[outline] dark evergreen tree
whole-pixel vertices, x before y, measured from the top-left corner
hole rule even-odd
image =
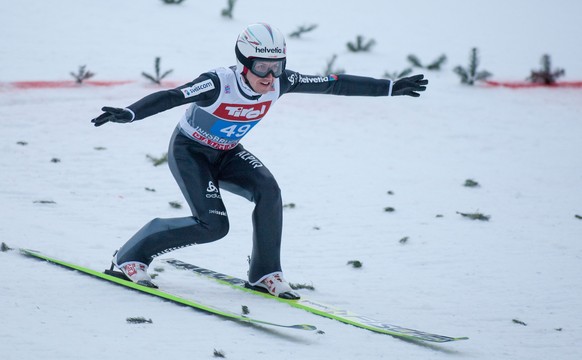
[[[532,70],[530,76],[526,79],[534,83],[549,85],[554,84],[559,77],[565,75],[565,69],[558,69],[552,70],[551,65],[551,59],[548,54],[544,54],[541,59],[542,68],[537,71]]]
[[[347,43],[348,50],[352,52],[369,52],[371,49],[375,44],[376,43],[374,39],[370,39],[369,41],[365,42],[364,37],[360,35],[358,35],[355,42],[354,43],[350,42]]]
[[[472,48],[470,55],[468,68],[466,69],[460,66],[454,67],[454,72],[459,75],[463,84],[472,85],[477,81],[482,81],[492,76],[492,74],[486,70],[478,71],[479,61],[477,50],[477,48]]]
[[[155,83],[159,85],[161,85],[161,81],[174,70],[171,69],[166,71],[162,74],[160,68],[161,57],[156,57],[155,60],[155,75],[151,75],[147,73],[143,72],[142,73],[143,76]]]
[[[86,70],[86,65],[82,65],[77,72],[77,73],[72,72],[69,74],[74,77],[77,84],[82,84],[84,80],[86,80],[94,76],[95,74],[90,71]]]
[[[227,8],[223,9],[221,14],[222,14],[223,17],[226,17],[231,19],[233,18],[233,14],[234,6],[236,2],[236,0],[228,0],[227,3]]]

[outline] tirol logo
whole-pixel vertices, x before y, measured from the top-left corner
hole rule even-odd
[[[280,54],[284,53],[284,50],[278,47],[273,48],[269,48],[265,46],[266,47],[259,48],[261,47],[255,47],[255,53],[262,54]]]
[[[271,105],[271,101],[268,101],[255,104],[235,104],[223,103],[212,113],[220,118],[227,120],[244,121],[258,120],[262,118],[268,111]]]

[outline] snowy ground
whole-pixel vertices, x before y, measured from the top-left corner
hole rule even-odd
[[[565,80],[582,81],[582,47],[573,45],[582,33],[581,3],[566,0],[546,1],[488,1],[486,5],[468,5],[462,1],[387,2],[370,0],[341,4],[329,1],[238,1],[231,21],[219,16],[227,2],[186,1],[179,6],[166,6],[159,1],[28,1],[24,4],[7,1],[0,3],[1,44],[0,51],[0,240],[12,246],[31,248],[97,269],[108,267],[111,253],[146,222],[155,217],[188,216],[187,210],[170,208],[169,201],[184,201],[166,166],[154,167],[145,155],[161,156],[183,108],[174,109],[132,125],[108,124],[96,130],[89,122],[104,105],[125,106],[156,90],[139,73],[153,71],[153,58],[162,56],[162,69],[174,68],[170,81],[182,83],[213,67],[234,64],[234,38],[248,22],[269,21],[288,34],[301,25],[318,24],[318,29],[299,40],[288,39],[289,68],[306,73],[320,73],[333,54],[339,55],[336,65],[351,73],[378,77],[407,67],[406,56],[412,52],[427,62],[445,53],[449,60],[442,72],[426,72],[430,88],[421,98],[357,98],[287,95],[243,143],[276,174],[286,202],[297,205],[285,212],[283,261],[287,278],[292,282],[313,284],[317,290],[303,294],[394,324],[454,336],[469,336],[469,341],[437,346],[409,343],[324,319],[271,301],[241,294],[155,262],[166,270],[157,278],[163,288],[239,311],[246,304],[256,318],[286,323],[312,323],[326,333],[320,334],[243,325],[184,308],[21,257],[14,252],[0,253],[0,359],[98,359],[115,357],[212,359],[214,349],[222,350],[228,359],[557,359],[580,359],[582,335],[582,221],[574,216],[582,214],[582,89],[511,89],[461,86],[451,68],[466,64],[471,46],[480,48],[482,68],[493,72],[495,80],[522,80],[538,65],[541,54],[551,53],[555,66],[567,69]],[[250,202],[224,194],[231,221],[231,233],[220,242],[176,251],[167,255],[244,278],[251,244]],[[128,86],[15,90],[9,82],[29,80],[68,80],[81,64],[98,74],[94,80],[132,80]],[[345,44],[361,34],[378,42],[371,54],[348,54]],[[490,214],[489,222],[468,220],[456,212]],[[151,317],[153,324],[131,325],[126,317]],[[350,259],[364,262],[360,270],[345,265]],[[467,178],[480,182],[477,189],[462,186]]]

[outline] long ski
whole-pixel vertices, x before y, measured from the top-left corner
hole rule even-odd
[[[225,318],[241,322],[292,329],[309,330],[316,330],[315,326],[306,324],[292,325],[285,325],[261,320],[246,316],[205,304],[199,301],[188,299],[157,289],[139,285],[127,280],[72,263],[64,261],[45,255],[38,251],[26,249],[19,249],[22,254],[33,258],[47,261],[47,262],[61,266],[71,270],[75,270],[87,275],[135,290],[199,310]]]
[[[298,300],[289,300],[276,297],[249,287],[248,282],[242,279],[224,274],[175,259],[166,259],[161,260],[179,269],[184,269],[233,288],[258,295],[285,303],[293,307],[305,310],[314,314],[338,321],[375,332],[389,335],[399,338],[416,341],[424,341],[442,343],[469,339],[466,337],[453,337],[435,334],[393,325],[364,316],[310,299],[303,297]]]

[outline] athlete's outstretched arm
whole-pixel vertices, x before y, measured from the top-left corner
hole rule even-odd
[[[417,92],[425,91],[428,80],[421,74],[403,78],[394,81],[386,79],[379,79],[368,77],[344,74],[334,75],[332,74],[324,76],[304,75],[291,70],[286,70],[285,76],[281,77],[281,94],[290,93],[302,93],[325,94],[353,96],[395,96],[406,95],[416,97],[421,95]]]
[[[204,101],[208,101],[216,96],[220,88],[218,77],[213,73],[204,73],[194,80],[188,83],[174,89],[158,91],[148,95],[125,108],[119,108],[107,106],[102,108],[103,113],[90,121],[96,126],[100,126],[108,122],[126,123],[145,118],[174,107],[194,102]]]

